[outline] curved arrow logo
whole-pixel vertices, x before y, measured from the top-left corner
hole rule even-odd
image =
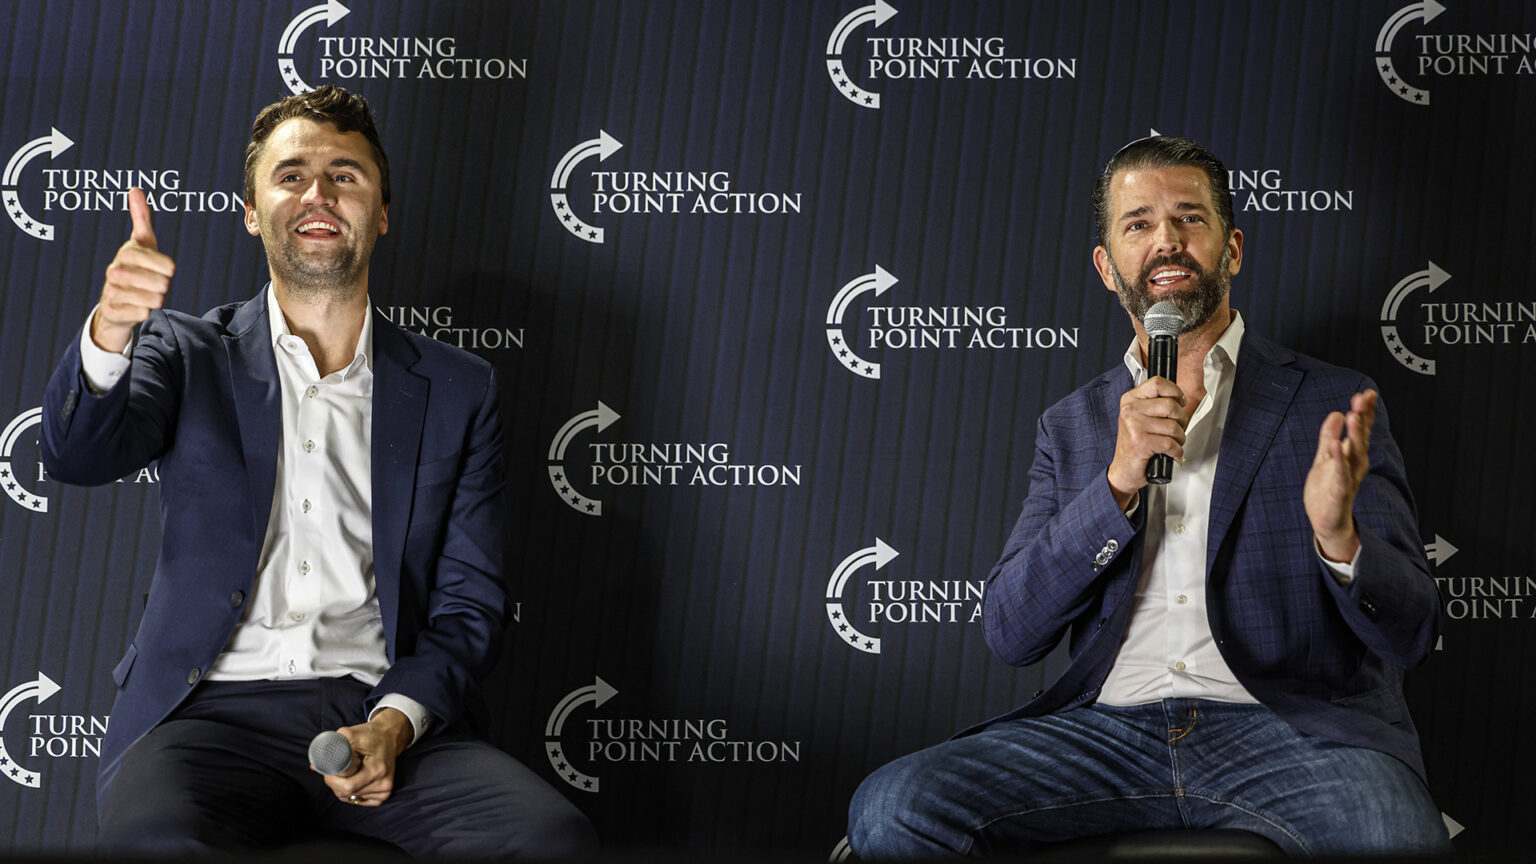
[[[851,622],[842,602],[842,594],[851,576],[860,569],[873,564],[878,571],[900,554],[877,537],[875,545],[860,550],[845,558],[838,566],[829,580],[826,595],[826,609],[829,621],[839,638],[858,650],[874,654],[880,654],[880,639],[868,636],[858,631]]]
[[[24,412],[12,420],[0,435],[0,484],[9,498],[31,512],[44,513],[48,511],[48,501],[46,497],[33,495],[21,484],[12,460],[13,449],[26,431],[33,426],[41,424],[42,408],[38,407]]]
[[[603,161],[623,147],[621,143],[601,129],[599,137],[582,142],[567,152],[559,162],[552,176],[550,198],[555,215],[560,219],[562,225],[575,236],[588,242],[599,244],[604,242],[604,229],[588,224],[572,213],[566,191],[570,177],[579,163],[593,156]]]
[[[1389,293],[1383,304],[1381,315],[1381,331],[1386,347],[1400,363],[1410,370],[1421,374],[1436,375],[1436,361],[1419,356],[1405,345],[1396,321],[1401,305],[1408,295],[1419,288],[1426,286],[1431,294],[1452,277],[1432,262],[1428,262],[1428,268],[1411,274],[1398,282]]]
[[[1430,105],[1430,91],[1407,84],[1395,69],[1391,56],[1393,42],[1398,34],[1406,25],[1415,20],[1427,23],[1445,11],[1445,7],[1434,0],[1424,0],[1405,6],[1390,16],[1379,32],[1375,45],[1377,70],[1384,84],[1403,100],[1419,105]]]
[[[859,375],[878,380],[881,376],[880,364],[861,359],[854,351],[844,332],[842,322],[848,309],[859,295],[872,291],[876,297],[882,296],[899,280],[878,264],[875,271],[856,278],[847,283],[838,291],[828,309],[826,321],[828,344],[839,363]]]
[[[881,106],[881,98],[879,93],[863,91],[853,81],[854,76],[848,73],[842,58],[845,45],[856,27],[872,22],[878,29],[898,12],[884,0],[877,0],[874,4],[857,9],[844,17],[834,29],[828,41],[826,62],[829,76],[836,89],[847,99],[857,105],[878,110]]]
[[[40,240],[55,240],[55,230],[53,226],[31,216],[21,205],[17,186],[23,169],[33,159],[45,153],[53,159],[76,143],[52,126],[49,135],[28,142],[12,155],[0,177],[0,196],[8,216],[24,232]]]
[[[4,745],[3,732],[10,714],[25,701],[31,699],[40,704],[60,691],[61,687],[40,671],[36,680],[14,687],[0,699],[0,773],[17,784],[29,788],[41,788],[41,775],[26,769],[13,759]]]
[[[572,766],[565,753],[561,738],[565,722],[578,707],[589,703],[596,707],[603,705],[617,694],[617,690],[598,677],[594,677],[594,684],[576,689],[563,698],[551,713],[546,725],[546,754],[552,767],[563,780],[578,790],[596,793],[600,790],[600,779],[586,774]]]
[[[283,82],[294,95],[312,91],[313,87],[306,83],[298,73],[292,56],[298,39],[305,30],[322,21],[329,28],[351,12],[337,0],[328,0],[323,4],[314,6],[301,12],[290,21],[280,37],[278,52],[278,63]]]
[[[577,511],[587,515],[600,516],[602,512],[602,502],[585,496],[572,487],[564,464],[567,450],[577,434],[589,429],[601,432],[620,419],[620,415],[599,400],[596,409],[578,414],[566,422],[556,434],[550,446],[548,472],[553,488],[567,504]]]

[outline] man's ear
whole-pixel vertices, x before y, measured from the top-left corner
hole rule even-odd
[[[244,222],[247,232],[253,236],[259,236],[260,232],[259,223],[255,209],[249,202],[245,202],[245,207]]]
[[[1113,277],[1113,272],[1108,250],[1102,244],[1093,249],[1092,257],[1093,263],[1106,289],[1118,293],[1117,287]]]

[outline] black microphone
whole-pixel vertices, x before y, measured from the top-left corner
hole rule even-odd
[[[313,739],[308,752],[309,762],[319,773],[329,775],[344,775],[350,773],[356,765],[357,760],[348,738],[335,731],[323,731]]]
[[[1143,319],[1144,326],[1149,338],[1148,357],[1148,377],[1159,376],[1176,383],[1178,346],[1178,335],[1183,328],[1183,319],[1179,310],[1171,301],[1160,301],[1149,309]],[[1161,485],[1170,482],[1175,461],[1167,454],[1159,453],[1152,456],[1146,468],[1146,479],[1149,484]]]

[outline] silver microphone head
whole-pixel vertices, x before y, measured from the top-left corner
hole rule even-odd
[[[1176,336],[1182,333],[1184,322],[1181,312],[1174,303],[1164,300],[1156,303],[1146,313],[1143,320],[1144,327],[1149,337],[1166,336]]]
[[[308,755],[310,763],[319,773],[329,775],[339,775],[345,773],[352,763],[354,754],[349,740],[336,731],[324,731],[315,736],[309,748]]]

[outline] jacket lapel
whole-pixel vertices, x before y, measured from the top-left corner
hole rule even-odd
[[[282,416],[279,383],[267,311],[265,288],[257,297],[245,303],[235,312],[223,337],[229,361],[231,383],[251,503],[251,535],[259,551],[265,537],[272,506]]]
[[[428,380],[410,370],[420,357],[399,329],[373,310],[375,374],[372,411],[371,462],[373,543],[376,589],[382,614],[390,660],[394,660],[396,627],[399,612],[401,569],[427,402]]]
[[[1292,366],[1293,355],[1275,344],[1246,332],[1241,349],[1212,493],[1207,555],[1207,579],[1221,546],[1250,488],[1257,470],[1284,420],[1304,375]]]

